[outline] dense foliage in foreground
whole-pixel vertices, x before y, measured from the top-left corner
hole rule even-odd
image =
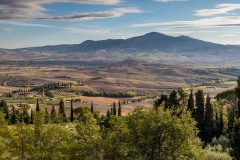
[[[0,115],[0,159],[67,159],[81,160],[88,159],[110,160],[117,159],[132,159],[136,160],[159,159],[204,159],[197,135],[198,132],[195,126],[195,122],[189,113],[179,114],[175,111],[161,109],[157,110],[147,110],[137,109],[126,117],[112,116],[97,120],[90,111],[83,114],[76,120],[72,123],[44,123],[44,112],[35,112],[33,124],[26,124],[20,120],[16,125],[8,125],[4,118],[5,116],[2,112]]]

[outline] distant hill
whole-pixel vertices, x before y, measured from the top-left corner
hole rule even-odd
[[[176,37],[166,35],[156,32],[152,32],[141,36],[135,37],[127,39],[113,39],[97,41],[88,40],[80,44],[66,45],[62,45],[48,46],[28,48],[16,49],[13,51],[24,51],[41,52],[64,53],[95,53],[100,51],[111,52],[130,53],[143,52],[152,53],[156,52],[175,53],[184,53],[188,54],[201,53],[207,53],[216,54],[229,52],[232,53],[239,53],[240,49],[240,46],[226,45],[222,45],[204,41],[191,38],[186,36],[182,36]]]
[[[134,56],[140,59],[152,59],[166,61],[178,61],[178,60],[186,62],[191,63],[192,60],[199,61],[203,58],[203,62],[207,61],[211,61],[220,60],[219,64],[224,60],[236,60],[236,58],[240,58],[240,46],[234,45],[225,45],[217,44],[200,40],[185,36],[181,36],[175,37],[166,35],[156,32],[152,32],[147,34],[140,36],[127,39],[112,39],[97,41],[88,40],[80,44],[66,45],[43,46],[41,47],[24,48],[9,50],[0,49],[0,53],[7,53],[5,52],[14,53],[45,53],[49,54],[84,55],[90,55],[95,54],[99,57],[110,57],[126,59],[129,58],[134,58]]]

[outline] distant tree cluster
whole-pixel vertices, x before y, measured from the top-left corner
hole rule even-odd
[[[109,108],[106,114],[107,117],[110,117],[111,115],[118,116],[122,116],[122,110],[121,103],[119,100],[118,105],[118,110],[116,105],[115,101],[112,106],[113,106],[109,111]]]
[[[100,97],[110,97],[125,98],[132,98],[138,96],[144,96],[143,94],[139,94],[135,92],[111,92],[113,93],[104,92],[88,91],[81,91],[81,94],[84,96]]]

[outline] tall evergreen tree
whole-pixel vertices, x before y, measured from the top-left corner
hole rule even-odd
[[[49,122],[49,114],[47,108],[45,108],[44,120],[46,124],[47,123]]]
[[[204,141],[207,142],[211,142],[211,141],[214,136],[214,126],[213,115],[214,117],[213,113],[213,109],[210,96],[209,97],[209,93],[207,96],[206,103],[205,120],[205,128],[206,134],[204,136]]]
[[[223,111],[222,107],[220,113],[219,126],[219,131],[222,136],[224,132],[224,126],[223,115]]]
[[[91,113],[94,113],[94,109],[93,102],[91,104]]]
[[[55,106],[53,105],[52,104],[51,115],[51,120],[52,122],[56,122],[57,115],[56,114]]]
[[[115,101],[113,104],[113,115],[117,115],[116,105]]]
[[[70,120],[72,123],[74,121],[74,117],[73,108],[73,100],[71,98],[71,107]]]
[[[34,120],[34,114],[32,109],[31,108],[30,119],[30,124],[33,124]]]
[[[197,125],[196,125],[199,130],[200,130],[199,135],[199,136],[202,140],[204,137],[205,130],[204,119],[204,95],[202,90],[198,90],[195,95],[196,97],[196,108],[194,112],[194,117],[197,122]]]
[[[154,103],[154,107],[156,111],[160,105],[161,106],[162,103],[165,103],[165,108],[166,110],[168,103],[167,105],[168,99],[168,95],[167,94],[163,94],[159,97],[161,98],[156,99]]]
[[[118,116],[122,116],[122,112],[121,103],[119,100],[118,105]]]
[[[106,114],[107,117],[110,117],[111,115],[110,110],[109,112],[109,108]]]
[[[238,119],[234,125],[233,131],[231,139],[231,146],[232,150],[231,154],[234,158],[236,160],[240,160],[240,119]]]
[[[188,95],[186,91],[185,92],[184,88],[180,87],[181,88],[178,88],[177,92],[179,96],[179,105],[183,108],[181,109],[185,110],[186,104],[186,100]]]
[[[12,106],[11,113],[11,124],[15,124],[17,121],[17,119],[16,110],[14,106]]]
[[[110,115],[113,115],[113,108],[111,108],[110,111]]]
[[[237,106],[237,115],[236,113],[237,118],[240,118],[240,76],[238,76],[237,85],[235,89],[236,94],[238,99]]]
[[[40,110],[39,99],[37,98],[36,111],[37,112],[41,111]]]
[[[28,112],[28,108],[29,110],[28,106],[25,105],[21,105],[22,114],[23,122],[25,123],[29,123],[30,122],[30,118]]]
[[[175,109],[177,109],[179,105],[178,94],[176,91],[177,90],[173,90],[170,94],[169,96],[168,103],[168,107]]]
[[[219,121],[220,123],[219,117],[217,112],[216,111],[215,117],[216,121],[215,119],[215,132],[216,138],[219,138],[221,136],[220,129],[220,125]]]
[[[233,129],[235,120],[235,111],[234,107],[230,108],[228,110],[228,130],[229,134]]]
[[[187,110],[193,112],[194,108],[194,102],[193,91],[191,88],[191,93],[190,93],[188,101],[188,105]]]
[[[7,121],[10,117],[9,110],[9,108],[6,101],[3,99],[2,99],[0,103],[0,109],[3,113],[4,111],[5,117],[5,118]]]
[[[59,109],[59,114],[63,121],[66,121],[66,116],[64,103],[63,99],[60,100]]]

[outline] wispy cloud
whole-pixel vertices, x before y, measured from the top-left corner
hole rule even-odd
[[[69,16],[58,16],[54,17],[48,16],[50,17],[37,18],[39,19],[56,20],[61,20],[68,21],[66,20],[73,21],[86,21],[98,19],[114,18],[124,16],[122,15],[133,13],[141,13],[142,11],[136,8],[115,8],[109,11],[97,12],[77,13]]]
[[[86,0],[40,0],[42,1],[34,0],[1,0],[0,3],[0,19],[3,20],[57,20],[72,21],[70,20],[77,21],[85,21],[97,19],[101,19],[118,17],[122,16],[126,14],[135,13],[139,13],[143,11],[133,7],[125,8],[115,8],[111,10],[98,12],[75,13],[71,15],[63,16],[52,16],[45,13],[47,9],[43,7],[43,4],[49,3],[64,2],[72,2],[84,4],[91,4],[108,5],[112,5],[121,3],[121,0],[90,0],[92,1]]]
[[[225,35],[220,35],[220,37],[239,37],[239,35],[233,34],[223,34]]]
[[[162,29],[168,29],[187,28],[185,29],[192,28],[206,28],[221,27],[225,27],[240,26],[240,16],[227,16],[225,17],[218,17],[201,19],[197,20],[189,21],[175,21],[167,22],[153,23],[135,24],[129,26],[132,27],[150,27],[163,26]]]
[[[10,28],[0,28],[0,32],[11,32],[16,31],[14,29]]]
[[[189,34],[193,32],[191,31],[164,31],[164,33],[169,34]],[[155,31],[160,31],[158,29]]]
[[[174,2],[180,2],[189,1],[187,0],[157,0],[155,1],[163,3]]]
[[[71,2],[85,4],[90,4],[97,5],[95,4],[102,5],[113,5],[117,4],[122,3],[122,0],[1,0],[0,3],[1,4],[5,5],[9,5],[16,6],[16,4],[33,3],[41,4],[48,3],[62,3]]]
[[[13,21],[4,21],[0,20],[0,24],[6,24],[18,26],[33,27],[51,28],[61,29],[69,31],[71,33],[78,33],[90,35],[104,35],[110,33],[110,30],[108,29],[95,29],[93,30],[89,29],[85,29],[74,27],[63,27],[51,25],[40,24],[34,23],[25,22]],[[3,28],[1,29],[0,27],[0,31],[6,31],[11,32],[9,31],[14,31],[13,29],[7,28]]]
[[[1,0],[0,3],[0,19],[26,19],[45,18],[49,16],[43,12],[47,11],[47,9],[43,7],[43,4],[56,3],[65,3],[70,2],[83,4],[100,5],[113,5],[121,3],[121,0]]]
[[[210,9],[208,9],[196,10],[194,14],[196,16],[213,16],[221,14],[230,14],[228,13],[235,10],[239,10],[240,8],[240,4],[236,4],[227,3],[223,4],[218,4],[214,7],[216,8]]]

